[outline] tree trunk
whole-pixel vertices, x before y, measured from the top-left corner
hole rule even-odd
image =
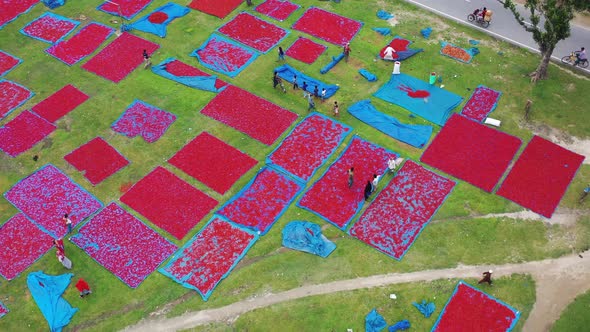
[[[531,82],[535,83],[539,80],[543,80],[547,78],[547,73],[549,62],[551,58],[554,48],[555,47],[549,47],[549,48],[545,50],[541,50],[542,57],[541,61],[536,70],[533,74],[531,80]]]

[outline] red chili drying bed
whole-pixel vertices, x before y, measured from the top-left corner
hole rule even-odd
[[[96,185],[129,164],[129,161],[124,158],[119,152],[100,137],[97,137],[77,148],[63,158],[78,170],[82,172],[87,179],[94,185]]]
[[[246,91],[234,86],[229,86],[221,92],[202,109],[201,113],[236,129],[267,145],[272,145],[297,118],[296,114]]]
[[[309,39],[303,37],[299,37],[289,48],[286,52],[286,55],[290,57],[305,63],[310,64],[316,61],[317,59],[327,48],[325,45],[319,44]]]
[[[284,29],[256,17],[248,13],[244,12],[239,14],[230,21],[218,29],[219,32],[248,46],[264,53],[268,52],[273,47],[286,37],[287,33]]]
[[[572,180],[585,158],[583,155],[577,154],[538,136],[534,136],[524,150],[497,192],[498,194],[548,218],[551,217]]]
[[[342,46],[351,41],[355,35],[359,32],[362,26],[361,22],[315,7],[310,7],[296,23],[292,27],[293,29],[301,31],[327,41],[333,44]]]
[[[222,195],[240,178],[248,171],[257,164],[256,160],[246,154],[222,141],[208,133],[204,132],[198,136],[186,145],[171,158],[169,162],[194,178],[202,182]]]
[[[53,245],[51,236],[41,230],[21,213],[18,213],[5,222],[0,228],[0,245],[3,249],[0,252],[0,274],[8,280],[12,280],[25,270],[50,249]]]
[[[145,48],[150,55],[159,48],[159,45],[141,38],[125,32],[81,67],[100,76],[117,83],[121,81],[144,61],[142,54]]]
[[[54,122],[70,112],[83,103],[90,97],[72,85],[68,84],[61,89],[31,108],[31,110],[43,118],[50,122]]]
[[[470,183],[487,192],[491,192],[506,170],[521,145],[520,139],[468,119],[458,114],[453,114],[439,133],[434,139],[422,156],[421,161],[444,172]]]
[[[159,166],[138,182],[119,199],[156,225],[180,240],[206,215],[217,205],[217,201],[187,183],[174,174],[162,167]]]
[[[23,112],[0,128],[0,150],[13,157],[15,157],[27,151],[50,134],[56,129],[56,126],[33,113],[27,111]]]

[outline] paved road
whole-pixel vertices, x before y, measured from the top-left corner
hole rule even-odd
[[[532,38],[532,34],[526,31],[518,24],[513,15],[509,10],[503,8],[503,5],[497,0],[405,0],[405,1],[447,17],[482,30],[515,44],[529,49],[534,51],[538,51],[538,47]],[[583,46],[590,49],[590,29],[575,25],[571,25],[571,36],[565,40],[560,41],[557,45],[556,49],[553,53],[554,60],[558,60],[573,50],[578,50]],[[485,7],[494,11],[492,24],[486,29],[480,28],[478,24],[473,24],[467,21],[467,15],[477,8]],[[521,13],[525,13],[524,8],[519,5]],[[590,73],[589,67],[585,71]],[[529,16],[524,15],[525,19]]]

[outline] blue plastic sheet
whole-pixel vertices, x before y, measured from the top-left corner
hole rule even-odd
[[[307,92],[313,93],[315,86],[318,86],[319,91],[322,91],[322,87],[326,89],[326,98],[329,98],[335,94],[339,87],[336,85],[327,84],[321,81],[306,75],[300,72],[289,65],[287,64],[278,67],[274,69],[278,74],[280,78],[287,82],[293,82],[294,75],[296,75],[298,84],[300,88],[303,88],[303,82],[307,82]]]
[[[377,13],[377,17],[384,20],[388,20],[395,17],[394,16],[394,15],[383,10],[379,10]]]
[[[414,114],[443,127],[449,117],[453,109],[461,103],[463,98],[460,96],[403,73],[401,74],[392,75],[390,81],[383,85],[374,95],[379,98],[407,109]],[[414,97],[410,96],[420,91],[428,92],[428,97],[424,98]]]
[[[395,118],[389,115],[383,113],[378,110],[371,104],[370,100],[362,100],[348,107],[349,113],[361,121],[394,138],[400,141],[411,145],[418,148],[423,148],[429,140],[433,130],[433,127],[428,125],[420,125],[404,124],[400,122]]]
[[[372,30],[373,30],[384,36],[387,36],[391,34],[391,29],[389,28],[372,28]]]
[[[327,73],[330,70],[344,58],[344,53],[342,53],[335,57],[332,57],[332,61],[322,68],[320,69],[320,73],[323,74]]]
[[[44,4],[50,9],[54,9],[61,6],[65,4],[65,0],[42,0],[43,4]]]
[[[190,8],[173,3],[167,3],[167,4],[158,8],[153,12],[141,18],[135,22],[131,24],[125,26],[125,30],[129,31],[134,29],[154,34],[162,38],[166,37],[166,28],[168,24],[176,18],[184,16],[190,12]],[[156,12],[160,12],[165,13],[168,17],[164,22],[160,23],[153,23],[149,21],[149,16]]]
[[[360,76],[361,75],[370,82],[373,82],[377,80],[377,76],[373,74],[365,69],[360,69],[359,72]]]
[[[166,70],[167,64],[171,62],[177,60],[172,57],[165,60],[161,63],[155,66],[152,66],[152,71],[156,74],[169,79],[190,87],[206,91],[219,92],[223,90],[225,86],[219,89],[215,87],[217,76],[177,76],[170,73]]]
[[[441,49],[439,52],[440,54],[451,58],[464,63],[470,63],[475,55],[479,54],[480,52],[478,48],[474,47],[467,49],[463,49],[464,51],[470,55],[470,57],[468,61],[466,61],[460,58],[453,57],[449,55],[443,53],[442,50],[446,45],[451,45],[451,46],[459,48],[459,47],[451,43],[446,42],[442,41],[444,42],[441,42]]]
[[[403,320],[396,322],[396,323],[388,328],[388,332],[393,332],[405,330],[409,329],[411,326],[410,322],[407,320]]]
[[[61,296],[69,285],[73,274],[66,274],[55,276],[50,276],[40,271],[29,274],[27,278],[27,284],[32,296],[49,325],[50,331],[55,332],[60,332],[70,321],[73,316],[79,309],[73,307]]]
[[[379,314],[376,310],[377,309],[374,309],[366,316],[365,321],[365,328],[366,332],[379,332],[386,328],[387,324],[385,320],[382,315]]]
[[[426,27],[428,28],[423,29],[420,31],[423,37],[427,39],[429,38],[432,32],[432,28],[430,27]]]
[[[435,310],[435,305],[433,302],[427,303],[426,300],[422,300],[422,302],[420,303],[413,302],[413,305],[423,314],[425,318],[429,318]]]
[[[314,223],[302,221],[293,221],[285,226],[282,231],[282,243],[285,247],[317,255],[324,258],[330,255],[335,250],[336,246],[333,242],[329,241],[321,232],[321,227]]]

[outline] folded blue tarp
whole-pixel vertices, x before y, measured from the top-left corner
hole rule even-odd
[[[429,303],[425,301],[427,300],[422,300],[422,302],[420,303],[413,302],[413,305],[423,314],[425,318],[429,318],[435,310],[435,304],[432,302]]]
[[[218,89],[215,86],[217,76],[177,76],[170,73],[166,70],[167,64],[175,60],[175,58],[168,58],[161,63],[155,66],[152,66],[152,72],[159,75],[169,79],[180,83],[190,87],[202,90],[214,92],[219,92],[225,88],[225,87]]]
[[[407,320],[403,320],[396,322],[396,323],[388,328],[388,332],[394,332],[398,331],[405,330],[409,329],[411,326],[410,322]]]
[[[298,84],[301,89],[303,86],[303,82],[307,82],[307,92],[313,93],[315,86],[318,86],[319,91],[322,91],[322,87],[326,89],[326,98],[329,98],[334,95],[339,88],[337,85],[330,85],[302,73],[287,64],[277,67],[275,70],[281,78],[287,82],[293,82],[294,75],[296,75]]]
[[[384,36],[387,36],[391,34],[391,29],[389,28],[372,28],[372,30],[373,30]]]
[[[70,283],[71,278],[74,274],[65,274],[57,276],[50,276],[40,271],[31,273],[27,276],[27,284],[33,298],[37,304],[41,312],[48,322],[51,332],[60,332],[64,326],[68,325],[71,319],[78,309],[71,306],[62,296],[63,293]]]
[[[324,258],[330,255],[331,252],[336,248],[335,244],[327,239],[321,232],[321,227],[318,225],[310,222],[298,221],[293,221],[285,226],[282,231],[282,243],[285,247],[318,255]]]
[[[370,82],[373,82],[377,80],[377,76],[373,74],[365,69],[360,69],[359,71],[359,75],[360,74]]]
[[[160,37],[164,38],[166,35],[166,27],[170,22],[176,18],[184,16],[190,12],[190,8],[173,3],[169,3],[165,5],[160,7],[153,12],[141,18],[135,22],[131,24],[125,26],[124,30],[130,31],[134,29],[154,34]],[[156,23],[150,22],[149,17],[156,12],[160,12],[168,16],[162,23]]]
[[[344,58],[344,53],[342,53],[335,57],[333,55],[332,60],[332,61],[322,68],[320,69],[320,73],[323,74],[327,73],[330,70]]]
[[[365,331],[368,332],[380,332],[387,327],[387,324],[385,320],[382,315],[379,314],[376,310],[377,309],[374,309],[366,316],[365,321]]]
[[[430,27],[426,27],[428,28],[423,29],[420,31],[423,37],[427,39],[429,38],[432,32],[432,28]]]
[[[377,13],[377,17],[384,20],[388,20],[395,17],[394,16],[394,15],[387,12],[383,10],[379,10]]]
[[[54,9],[61,6],[65,4],[65,0],[42,0],[43,3],[50,9]]]
[[[361,121],[394,138],[400,141],[419,148],[423,148],[430,138],[434,127],[427,125],[420,125],[404,124],[400,122],[395,118],[389,115],[384,114],[378,110],[371,104],[370,100],[362,100],[348,107],[349,113]]]
[[[463,98],[460,96],[403,73],[392,75],[390,81],[383,85],[374,95],[379,98],[398,105],[423,118],[438,125],[443,126],[449,117],[453,109],[461,103]]]

